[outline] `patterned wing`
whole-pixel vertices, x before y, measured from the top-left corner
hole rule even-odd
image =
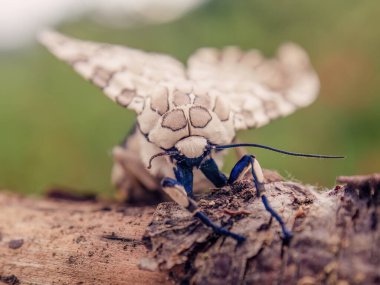
[[[288,43],[281,46],[277,53],[277,57],[273,59],[265,59],[256,49],[244,52],[235,47],[228,47],[221,50],[205,48],[199,50],[188,59],[188,77],[197,84],[226,99],[230,105],[234,116],[234,126],[236,130],[261,127],[276,118],[291,114],[297,109],[311,104],[317,96],[319,89],[319,81],[317,75],[311,66],[307,55],[304,50],[292,43]]]
[[[40,36],[41,43],[47,47],[54,55],[68,63],[80,74],[85,78],[89,80],[102,89],[105,94],[111,99],[124,107],[134,110],[139,113],[143,110],[145,97],[151,94],[152,90],[159,85],[164,86],[170,86],[173,80],[184,80],[186,77],[183,65],[178,61],[170,56],[154,53],[149,53],[134,49],[121,46],[91,42],[74,39],[52,31],[45,31]]]

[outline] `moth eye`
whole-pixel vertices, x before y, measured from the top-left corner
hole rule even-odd
[[[157,112],[161,115],[165,114],[169,109],[168,96],[168,92],[167,88],[160,86],[154,90],[152,95],[151,98],[151,108],[152,110]]]
[[[173,103],[175,106],[186,105],[191,103],[191,98],[190,100],[189,94],[188,94],[184,92],[179,90],[175,90],[173,94]]]
[[[187,125],[187,121],[184,113],[183,110],[181,110],[177,109],[167,113],[164,115],[162,123],[162,127],[171,129],[173,131],[177,131],[182,129],[186,127]]]
[[[225,121],[228,120],[230,112],[229,106],[225,103],[226,102],[220,99],[221,98],[216,98],[214,110],[213,110],[217,115],[221,121]]]
[[[206,127],[208,123],[212,120],[212,118],[209,112],[206,108],[200,106],[196,106],[191,108],[190,107],[189,113],[191,125],[196,128],[202,128]]]

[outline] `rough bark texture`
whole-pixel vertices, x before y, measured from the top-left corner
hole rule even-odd
[[[380,181],[379,175],[367,177],[342,177],[338,180],[348,186],[337,186],[333,190],[318,192],[311,187],[288,181],[282,181],[273,173],[268,175],[267,194],[272,205],[281,215],[295,234],[290,246],[283,246],[277,221],[272,220],[255,194],[255,190],[250,180],[245,180],[203,197],[198,201],[202,209],[215,221],[247,237],[247,241],[240,245],[230,238],[217,236],[174,203],[161,203],[154,213],[154,207],[137,208],[94,202],[62,202],[24,198],[4,193],[0,194],[0,281],[10,284],[98,284],[144,284],[167,283],[169,277],[178,283],[221,284],[380,284],[380,232],[378,224],[379,217]],[[140,267],[157,272],[141,271],[136,267],[140,261]],[[147,253],[145,245],[152,251]]]
[[[339,186],[330,191],[318,192],[311,187],[292,182],[274,181],[266,185],[268,197],[272,205],[280,214],[295,234],[290,246],[283,246],[280,234],[280,228],[277,222],[272,220],[255,194],[254,186],[248,179],[203,198],[200,202],[201,207],[213,220],[218,221],[235,232],[248,237],[247,241],[239,245],[230,238],[216,236],[208,229],[195,220],[186,212],[171,203],[163,203],[156,210],[153,221],[148,228],[145,237],[152,251],[151,256],[143,260],[141,264],[145,268],[155,270],[167,270],[177,282],[203,284],[348,284],[380,284],[380,231],[378,226],[379,212],[380,180],[378,174],[370,177],[343,177],[338,180],[349,185]]]

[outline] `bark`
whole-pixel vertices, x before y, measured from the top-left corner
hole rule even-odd
[[[242,181],[230,187],[223,188],[199,201],[202,208],[213,220],[220,222],[231,230],[247,237],[247,241],[239,245],[232,238],[218,237],[181,209],[170,203],[160,204],[145,235],[152,251],[150,257],[144,259],[141,266],[155,270],[168,270],[177,282],[201,284],[334,284],[380,284],[380,232],[379,228],[380,178],[378,174],[373,176],[341,177],[337,181],[348,184],[344,186],[338,185],[332,190],[321,192],[313,187],[292,182],[273,179],[266,185],[268,197],[272,205],[284,219],[295,235],[289,246],[283,244],[278,223],[272,220],[255,194],[255,189],[250,180]]]
[[[126,207],[121,205],[95,202],[54,200],[25,198],[7,193],[0,193],[0,281],[9,284],[132,284],[147,284],[168,283],[166,274],[149,272],[140,270],[137,265],[140,259],[148,253],[142,242],[141,238],[154,213],[154,207]]]
[[[234,240],[216,235],[186,212],[173,203],[163,203],[156,207],[133,207],[101,202],[37,200],[4,193],[0,194],[0,281],[10,284],[98,284],[144,284],[169,283],[168,278],[178,283],[219,284],[380,284],[380,231],[378,226],[380,197],[380,175],[353,177],[341,177],[338,181],[347,184],[322,192],[311,186],[282,180],[275,174],[267,173],[267,197],[295,234],[290,245],[283,245],[278,223],[271,219],[256,195],[252,182],[248,179],[199,198],[198,203],[211,218],[234,231],[247,237],[247,241],[239,245]],[[151,270],[141,271],[137,266]]]

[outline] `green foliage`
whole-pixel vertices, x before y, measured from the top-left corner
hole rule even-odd
[[[288,157],[259,150],[255,151],[263,167],[276,169],[285,175],[314,184],[332,185],[337,175],[379,171],[380,166],[379,155],[380,134],[378,124],[380,120],[379,103],[380,82],[375,80],[380,76],[380,59],[379,55],[380,37],[376,29],[380,7],[377,0],[367,1],[339,0],[331,2],[291,0],[279,1],[242,1],[215,0],[175,22],[153,26],[149,25],[117,30],[107,29],[86,21],[72,23],[62,28],[65,33],[81,38],[126,45],[147,50],[169,53],[184,61],[197,47],[210,46],[238,45],[244,48],[259,48],[270,56],[281,42],[291,40],[301,44],[309,53],[322,81],[322,92],[317,102],[310,107],[260,129],[240,133],[242,141],[262,143],[292,151],[331,154],[344,154],[349,157],[343,161],[302,159]],[[110,153],[113,146],[119,142],[131,127],[134,121],[134,115],[112,103],[95,87],[86,82],[63,63],[58,61],[39,45],[22,53],[0,55],[0,126],[0,187],[27,193],[40,193],[48,187],[59,185],[81,190],[95,191],[108,195],[112,192],[108,177],[112,163]],[[237,158],[229,154],[226,169],[230,168]]]

